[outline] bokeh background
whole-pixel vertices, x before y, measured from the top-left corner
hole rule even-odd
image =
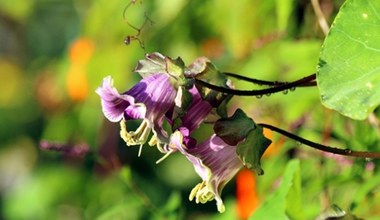
[[[274,141],[261,161],[266,174],[258,177],[245,169],[226,186],[222,194],[227,208],[224,214],[218,214],[214,201],[203,205],[188,201],[189,192],[200,180],[190,163],[181,155],[174,154],[159,164],[154,163],[162,156],[154,148],[144,147],[141,157],[137,157],[138,147],[126,147],[119,136],[119,125],[108,122],[102,115],[99,96],[94,92],[105,76],[112,75],[119,91],[126,91],[140,79],[133,70],[138,60],[144,58],[144,54],[157,51],[174,58],[180,56],[188,65],[197,57],[206,56],[221,70],[260,79],[286,81],[292,81],[315,72],[320,49],[325,35],[321,29],[315,11],[310,1],[242,0],[237,1],[221,0],[200,1],[172,0],[149,1],[107,0],[16,0],[0,2],[0,219],[245,219],[277,190],[288,161],[297,157],[301,164],[302,207],[304,219],[313,219],[333,204],[360,217],[370,219],[380,215],[379,177],[378,162],[333,156],[315,151],[265,130],[265,135]],[[336,146],[348,146],[357,150],[380,150],[380,134],[376,110],[369,120],[357,122],[345,118],[321,106],[317,88],[303,88],[283,94],[259,97],[235,97],[230,104],[231,112],[238,107],[242,108],[257,122],[269,123],[315,141]],[[343,1],[322,0],[319,5],[328,23],[332,22]],[[205,125],[194,136],[204,140],[211,131],[211,126]],[[57,148],[74,149],[59,152],[40,149],[41,141]],[[250,89],[259,88],[246,82],[234,81],[237,89]],[[123,41],[128,35],[132,39],[128,46]]]

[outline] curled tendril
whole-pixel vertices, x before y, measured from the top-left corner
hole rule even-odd
[[[128,4],[124,9],[123,14],[123,19],[126,20],[126,21],[128,25],[129,26],[136,31],[136,34],[132,35],[128,35],[124,38],[124,42],[126,45],[130,45],[132,41],[138,41],[140,45],[141,48],[145,50],[145,46],[143,41],[140,39],[140,35],[142,31],[148,22],[152,25],[153,25],[153,21],[148,17],[146,13],[144,13],[144,17],[145,17],[143,24],[139,27],[137,27],[128,22],[126,18],[126,12],[132,5],[137,4],[135,3],[139,0],[131,0]],[[142,3],[142,1],[139,2]]]

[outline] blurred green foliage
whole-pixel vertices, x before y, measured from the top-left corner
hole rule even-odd
[[[238,219],[234,179],[229,183],[222,194],[226,204],[226,213],[217,213],[214,201],[200,206],[187,200],[191,188],[199,181],[189,161],[179,155],[172,155],[156,166],[155,161],[161,157],[154,149],[144,148],[141,157],[137,158],[138,149],[126,147],[118,137],[119,125],[109,123],[102,115],[99,98],[94,92],[106,75],[112,75],[120,91],[127,90],[140,79],[132,70],[145,53],[157,51],[174,58],[180,56],[188,65],[198,56],[207,56],[221,70],[261,79],[291,81],[315,72],[320,49],[324,36],[318,25],[317,18],[309,1],[252,0],[230,1],[226,0],[194,1],[177,0],[137,1],[124,10],[131,1],[40,0],[20,1],[0,1],[0,4],[0,159],[0,219]],[[290,140],[284,140],[272,133],[274,153],[261,159],[265,175],[256,178],[258,198],[263,205],[256,214],[265,218],[265,204],[276,198],[271,207],[280,206],[276,211],[282,216],[289,214],[296,219],[313,219],[333,204],[362,218],[375,219],[380,215],[379,172],[377,161],[337,157],[308,149]],[[360,150],[379,151],[380,134],[376,111],[368,121],[355,122],[322,107],[317,88],[306,88],[283,94],[278,94],[258,99],[254,97],[235,97],[230,105],[231,113],[239,106],[257,122],[270,123],[317,142]],[[78,157],[42,150],[38,146],[43,139],[70,145],[86,144],[90,151],[86,156]],[[320,4],[327,19],[331,23],[343,1],[323,0]],[[138,28],[144,23],[146,16],[153,21],[145,25],[138,37],[144,42],[145,51],[136,39],[127,46],[123,44],[124,37],[139,34],[128,23]],[[205,139],[211,128],[206,125],[194,134],[200,139]],[[254,89],[253,85],[235,80],[235,88]],[[88,43],[90,49],[76,45],[81,39]],[[295,212],[302,208],[302,216]]]

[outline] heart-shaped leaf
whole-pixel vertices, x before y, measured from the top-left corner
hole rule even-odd
[[[365,119],[380,103],[380,1],[364,0],[347,0],[340,10],[325,40],[321,51],[317,79],[322,103],[327,107],[335,110],[348,117],[359,120]]]
[[[241,109],[237,109],[234,114],[234,115],[229,118],[224,118],[220,119],[215,123],[214,128],[214,132],[226,143],[230,145],[236,145],[246,138],[251,130],[255,129],[256,126],[252,119],[248,117],[247,116]]]
[[[259,175],[263,175],[264,173],[263,169],[261,167],[260,160],[262,156],[267,148],[271,143],[271,140],[267,139],[263,134],[263,128],[260,126],[256,126],[256,128],[252,130],[248,133],[247,137],[244,142],[240,143],[237,147],[236,151],[238,155],[243,162],[244,165],[248,168],[253,170]]]

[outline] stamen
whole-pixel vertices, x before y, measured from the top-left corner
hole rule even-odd
[[[120,122],[121,132],[120,130],[120,134],[123,138],[123,134],[125,133],[128,133],[126,126],[125,120],[123,118]]]
[[[147,139],[148,135],[149,136],[151,129],[150,130],[147,126],[148,124],[144,119],[144,130],[143,130],[141,135],[139,139],[139,140],[144,142],[145,143]]]
[[[167,145],[165,144],[163,147],[161,143],[157,141],[156,146],[158,150],[162,153],[167,153],[168,151],[163,148]]]
[[[143,120],[141,124],[137,129],[135,132],[128,132],[135,135],[138,135],[139,137],[140,138],[137,139],[141,139],[140,137],[143,136],[145,134],[146,134],[147,121],[145,120]]]
[[[173,150],[169,150],[165,155],[158,160],[157,159],[156,164],[160,163],[161,162],[174,152]]]
[[[139,147],[138,156],[139,158],[141,155],[143,145],[142,143]]]
[[[195,201],[198,205],[198,203],[202,203],[203,204],[214,199],[215,199],[215,195],[208,187],[206,181],[202,181],[202,182],[196,185],[192,190],[189,196],[189,200],[192,201],[195,197]],[[225,211],[225,207],[221,199],[220,198],[216,198],[217,202],[218,211],[222,213],[223,212]]]
[[[222,201],[221,200],[217,200],[217,208],[220,213],[223,213],[225,211],[225,207]]]
[[[196,195],[199,189],[200,188],[201,188],[204,183],[204,181],[202,181],[202,182],[196,185],[192,190],[189,196],[189,200],[192,201]],[[197,200],[196,203],[198,203]]]
[[[196,196],[197,196],[197,200],[201,202],[200,203],[204,204],[205,203],[214,199],[214,195],[207,187],[207,185],[205,185],[199,190],[198,191],[198,192]]]
[[[153,146],[159,143],[158,142],[158,141],[155,135],[153,135],[148,143],[149,146]]]
[[[141,145],[145,143],[149,135],[151,130],[148,125],[148,121],[144,120],[143,121],[136,131],[127,131],[125,120],[122,120],[120,123],[121,129],[120,134],[122,138],[126,143],[128,146],[135,145]]]
[[[202,181],[202,182],[196,185],[192,190],[189,196],[189,200],[192,201],[195,197],[195,202],[197,203],[201,203],[203,204],[214,199],[215,196],[214,195],[209,189],[205,181]]]
[[[166,154],[164,153],[168,153],[168,150],[165,150],[163,146],[162,148],[162,145],[158,140],[156,136],[157,135],[153,135],[148,143],[150,147],[151,146],[155,146],[155,144],[157,148],[160,152]],[[166,147],[166,144],[165,145]]]

